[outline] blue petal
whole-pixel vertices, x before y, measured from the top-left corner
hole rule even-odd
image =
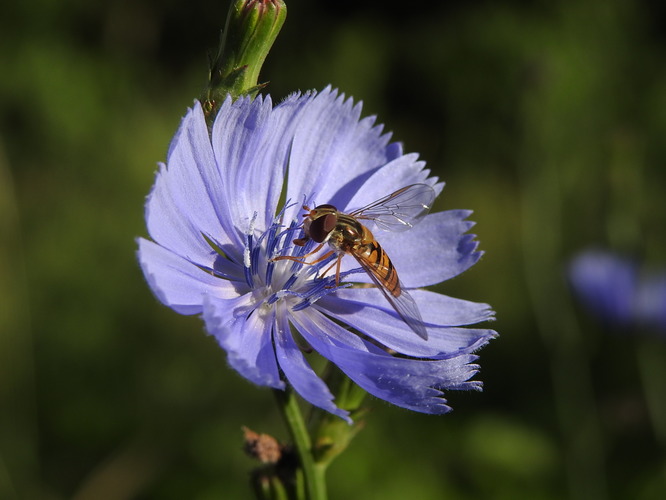
[[[483,303],[479,303],[451,297],[438,293],[432,292],[425,290],[412,290],[410,293],[422,310],[422,316],[427,323],[446,327],[470,325],[486,321],[491,321],[495,319],[495,315],[490,305]]]
[[[292,336],[285,308],[282,304],[276,315],[275,333],[276,351],[279,364],[289,382],[299,395],[310,403],[331,413],[337,415],[351,423],[348,411],[337,408],[333,401],[334,397],[326,385],[310,367]]]
[[[387,144],[390,136],[382,133],[382,126],[375,126],[375,117],[360,119],[361,111],[361,103],[354,105],[353,101],[328,88],[315,96],[303,110],[293,140],[289,165],[287,198],[300,203],[304,196],[312,195],[317,203],[331,203],[340,207],[345,207],[362,182],[370,176],[373,171],[395,158],[400,149]],[[298,211],[298,207],[285,213],[287,220],[293,219]]]
[[[288,162],[295,121],[295,116],[308,101],[308,97],[293,96],[274,109],[270,97],[264,98],[260,96],[252,101],[248,98],[243,98],[233,101],[227,99],[220,108],[213,127],[212,137],[215,157],[220,169],[220,188],[224,196],[219,200],[228,207],[230,218],[242,232],[247,229],[249,219],[254,212],[258,213],[257,228],[262,231],[268,228],[275,215]]]
[[[409,185],[419,183],[426,183],[434,187],[438,195],[443,188],[443,183],[437,184],[437,177],[428,177],[430,172],[425,166],[425,162],[418,160],[418,154],[411,153],[397,158],[378,169],[360,186],[357,182],[354,188],[355,194],[346,206],[337,206],[341,210],[347,212],[361,208],[397,190]]]
[[[200,105],[197,103],[187,114],[183,120],[180,129],[171,145],[166,167],[162,166],[156,176],[155,184],[146,204],[146,221],[149,234],[156,242],[180,255],[200,264],[210,263],[211,249],[203,235],[212,235],[223,245],[232,241],[235,236],[235,229],[227,222],[229,218],[224,208],[226,204],[221,202],[219,186],[219,176],[213,155],[207,128]]]
[[[257,385],[283,389],[284,383],[280,377],[271,335],[274,318],[274,309],[254,308],[251,295],[247,294],[232,300],[218,300],[207,297],[204,304],[203,317],[206,324],[207,331],[216,338],[221,347],[227,351],[229,364],[244,377]]]
[[[353,335],[332,321],[309,309],[305,314],[299,314],[294,321],[297,328],[306,341],[321,354],[335,364],[356,383],[368,392],[395,405],[415,411],[433,414],[442,414],[451,410],[443,396],[442,389],[480,389],[482,383],[468,380],[478,372],[478,366],[472,364],[477,356],[466,354],[444,360],[417,360],[394,357],[367,343],[363,343],[363,349],[358,348],[358,340],[352,339]]]
[[[229,281],[214,277],[171,251],[143,238],[139,238],[138,258],[145,277],[155,295],[163,304],[172,308],[180,314],[197,314],[202,312],[204,296],[208,296],[224,299],[235,298],[238,294]]]
[[[409,288],[433,285],[452,278],[467,270],[478,261],[483,253],[476,250],[478,243],[471,234],[465,234],[475,223],[465,220],[472,212],[465,210],[451,210],[427,215],[421,222],[407,232],[398,234],[385,232],[374,234],[391,257],[403,285]],[[425,259],[428,265],[423,265]]]
[[[216,161],[221,166],[222,176],[221,184],[225,191],[225,200],[230,209],[230,215],[237,227],[245,231],[249,215],[255,211],[259,214],[257,225],[259,230],[267,230],[276,214],[286,170],[290,160],[294,135],[301,123],[300,116],[312,100],[312,94],[303,95],[293,94],[273,109],[270,97],[259,97],[251,102],[245,98],[232,102],[228,100],[223,104],[216,118],[212,134]]]
[[[345,288],[327,296],[318,301],[314,306],[325,314],[345,323],[389,348],[406,355],[417,357],[450,357],[476,351],[497,335],[494,331],[485,329],[460,328],[456,326],[493,319],[493,313],[487,305],[452,299],[443,295],[425,291],[416,290],[411,292],[419,308],[428,333],[428,340],[423,340],[415,334],[395,312],[378,290],[370,288]]]

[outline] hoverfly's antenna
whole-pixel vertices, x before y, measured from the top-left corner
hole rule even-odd
[[[303,216],[303,217],[307,217],[311,211],[310,204],[314,207],[318,206],[317,205],[314,200],[314,195],[310,195],[309,198],[305,193],[303,196],[302,209],[306,212]]]

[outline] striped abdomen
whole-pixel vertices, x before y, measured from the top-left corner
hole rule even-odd
[[[370,230],[362,224],[354,217],[338,212],[335,228],[330,233],[328,243],[337,251],[353,255],[367,272],[394,297],[399,297],[402,291],[397,273],[388,255],[383,249]]]

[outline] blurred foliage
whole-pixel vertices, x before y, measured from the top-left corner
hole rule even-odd
[[[321,88],[329,83],[365,102],[365,114],[376,114],[408,151],[416,151],[447,184],[437,209],[472,208],[485,257],[475,268],[438,289],[445,293],[494,305],[501,337],[481,353],[484,394],[449,393],[455,412],[445,417],[419,416],[373,400],[367,427],[329,471],[331,498],[657,499],[666,491],[665,433],[666,349],[663,337],[605,333],[572,303],[562,272],[569,256],[590,244],[636,253],[656,265],[666,265],[666,211],[663,204],[666,151],[666,6],[649,0],[449,1],[410,5],[371,2],[290,0],[288,19],[261,76],[277,100],[297,89]],[[0,498],[89,499],[156,498],[249,498],[248,471],[254,465],[241,452],[241,425],[287,439],[269,392],[252,387],[226,367],[224,355],[196,318],[181,317],[157,303],[146,287],[135,259],[135,237],[144,234],[143,202],[184,110],[206,85],[206,50],[213,50],[228,6],[214,1],[102,0],[98,2],[31,0],[3,5],[0,32]]]

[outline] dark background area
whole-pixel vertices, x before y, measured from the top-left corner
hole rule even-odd
[[[591,245],[637,256],[655,268],[666,267],[666,212],[663,199],[666,176],[666,9],[662,2],[622,0],[460,1],[407,3],[289,0],[287,20],[261,75],[276,102],[294,90],[320,89],[329,83],[364,103],[364,114],[376,114],[408,152],[416,151],[447,184],[434,209],[472,208],[484,258],[469,272],[436,288],[440,292],[493,305],[500,337],[481,352],[483,393],[447,393],[455,412],[441,417],[414,414],[371,399],[367,426],[329,470],[330,498],[433,499],[661,499],[666,489],[666,347],[664,334],[604,328],[577,305],[565,282],[568,259]],[[251,498],[246,478],[254,463],[243,455],[241,425],[287,439],[270,391],[254,387],[227,368],[224,355],[197,318],[179,316],[153,299],[137,265],[135,237],[144,235],[143,203],[181,117],[206,85],[207,51],[215,48],[228,5],[224,2],[34,0],[4,4],[0,18],[0,499]]]

